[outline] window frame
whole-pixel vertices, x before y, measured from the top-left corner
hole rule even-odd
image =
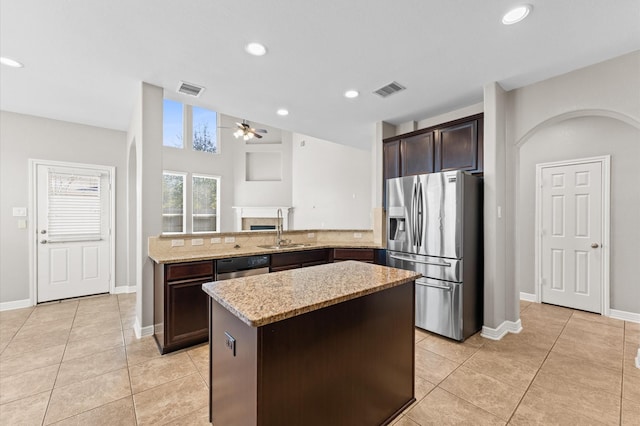
[[[162,146],[166,148],[177,149],[181,150],[185,148],[185,137],[186,131],[185,127],[187,122],[188,107],[189,106],[179,101],[176,101],[172,99],[168,98],[163,98],[163,121],[162,123],[163,127],[163,131]],[[164,131],[165,121],[165,102],[167,101],[172,102],[180,105],[182,110],[181,115],[182,122],[181,126],[182,138],[182,145],[180,146],[165,145]]]
[[[163,97],[163,131],[162,146],[165,148],[189,151],[209,155],[219,155],[222,150],[222,142],[220,136],[220,128],[219,126],[221,114],[217,111],[203,106],[188,104],[167,97]],[[216,117],[215,129],[216,151],[212,152],[195,149],[193,145],[194,141],[194,136],[193,109],[196,108],[206,110],[210,112],[215,113]],[[169,101],[177,103],[182,106],[182,147],[166,145],[164,143],[164,101]]]
[[[187,234],[187,220],[186,222],[187,214],[187,177],[189,173],[167,170],[163,170],[162,175],[162,185],[164,185],[164,179],[165,175],[181,176],[183,180],[182,191],[182,232],[170,232],[164,230],[164,217],[168,215],[161,211],[163,224],[162,227],[162,235],[182,235]],[[162,210],[165,210],[163,205]],[[164,205],[164,198],[162,204]]]
[[[221,176],[215,175],[210,175],[198,173],[191,173],[191,181],[190,185],[191,199],[190,209],[191,225],[191,234],[205,234],[220,233],[220,208],[221,180]],[[193,205],[194,191],[193,178],[199,178],[212,179],[216,180],[216,225],[216,231],[195,231],[194,222],[195,215]]]

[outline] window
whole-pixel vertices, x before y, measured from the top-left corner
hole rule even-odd
[[[162,216],[162,233],[185,233],[185,175],[176,173],[164,172],[163,176],[162,197],[163,201]]]
[[[217,153],[217,113],[203,108],[194,107],[192,108],[193,126],[192,145],[194,150],[212,153]]]
[[[183,107],[181,103],[165,99],[164,98],[163,107],[163,145],[168,147],[183,148]]]
[[[193,175],[192,178],[192,225],[193,233],[204,232],[215,232],[219,230],[218,211],[218,202],[219,178],[214,177]]]
[[[211,153],[219,153],[217,134],[218,125],[217,120],[217,113],[214,111],[189,105],[184,105],[175,101],[164,99],[163,104],[163,145],[167,147],[180,148],[191,147],[195,151]],[[190,117],[191,119],[191,127],[183,125],[186,116],[187,124]]]

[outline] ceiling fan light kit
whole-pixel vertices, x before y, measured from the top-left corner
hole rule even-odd
[[[237,122],[236,124],[237,128],[233,134],[236,139],[242,137],[244,141],[252,139],[255,137],[259,139],[263,137],[257,133],[262,133],[266,134],[268,130],[262,129],[256,129],[252,128],[246,120],[243,120],[242,123]]]

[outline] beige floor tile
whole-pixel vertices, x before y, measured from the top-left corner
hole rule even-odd
[[[71,384],[89,379],[93,377],[100,376],[111,371],[122,369],[127,367],[125,350],[124,347],[116,347],[111,349],[83,357],[62,362],[55,385],[55,388],[63,387]]]
[[[45,335],[58,332],[64,332],[68,333],[71,330],[72,318],[64,318],[62,319],[49,321],[45,324],[37,324],[35,325],[26,323],[15,335],[15,339],[38,339]]]
[[[48,348],[32,351],[10,357],[0,357],[0,377],[5,377],[17,374],[52,365],[58,365],[61,361],[65,349],[65,345],[59,345]]]
[[[507,359],[501,359],[500,355],[495,352],[486,350],[482,348],[462,365],[476,372],[482,373],[499,380],[518,389],[526,389],[533,379],[537,371],[536,367]]]
[[[135,426],[136,422],[133,401],[133,397],[129,396],[112,402],[55,423],[56,426],[83,426],[87,425],[96,426],[110,426],[114,425],[123,426]]]
[[[622,380],[622,376],[621,371],[604,367],[599,363],[595,363],[579,358],[567,356],[552,352],[546,360],[539,372],[534,383],[535,383],[552,391],[559,382],[567,381],[581,386],[604,391],[616,395],[620,395]]]
[[[127,346],[133,343],[138,342],[141,340],[136,337],[135,332],[133,329],[123,329],[123,333],[125,344]]]
[[[161,356],[159,349],[153,336],[147,336],[137,340],[126,346],[128,366],[130,366],[145,362]]]
[[[625,324],[625,342],[635,343],[636,345],[640,345],[640,323],[634,323],[630,322],[626,321]]]
[[[640,401],[634,401],[626,399],[622,399],[622,417],[621,422],[622,426],[637,426],[640,422]]]
[[[188,350],[187,352],[197,369],[200,374],[209,387],[209,344],[204,344],[192,349]]]
[[[0,404],[3,404],[51,390],[53,388],[59,365],[54,365],[45,367],[14,375],[3,378],[0,378]]]
[[[446,378],[449,374],[457,368],[460,364],[443,357],[420,347],[416,347],[415,352],[415,375],[420,377],[436,385]]]
[[[153,359],[144,363],[134,365],[129,368],[132,391],[136,394],[146,390],[177,379],[191,375],[197,372],[196,368],[188,354],[185,352],[172,355],[167,355]]]
[[[520,311],[521,312],[525,310],[534,302],[532,302],[521,300],[519,301]]]
[[[391,426],[420,426],[419,424],[413,421],[405,415],[398,417],[392,424],[391,422]]]
[[[39,336],[37,339],[29,338],[13,338],[2,353],[1,357],[9,357],[31,351],[36,351],[63,344],[67,342],[69,335],[69,331],[56,331]]]
[[[433,337],[429,339],[425,339],[417,344],[417,346],[428,350],[442,356],[459,364],[461,364],[479,350],[479,348],[450,340],[443,337]]]
[[[541,303],[533,303],[520,315],[526,317],[535,317],[547,320],[548,321],[556,321],[565,322],[569,320],[574,311],[570,309],[562,307]]]
[[[74,317],[78,306],[78,301],[69,301],[65,302],[55,302],[48,304],[38,305],[28,319],[31,321],[39,321],[44,322],[64,318]]]
[[[414,397],[418,402],[426,396],[430,392],[437,386],[429,381],[418,376],[415,376],[414,381]]]
[[[550,404],[565,409],[565,410],[578,412],[594,421],[598,421],[607,424],[619,424],[620,418],[621,401],[620,396],[597,390],[588,389],[561,379],[553,381],[554,386],[552,389],[549,382],[539,381],[537,376],[527,393],[545,401],[545,403]]]
[[[529,393],[527,393],[511,418],[509,425],[520,426],[529,426],[533,425],[548,426],[577,426],[602,425],[603,423],[592,419],[578,412],[557,403],[554,399],[552,394],[548,394],[545,398],[540,398]]]
[[[491,352],[497,357],[504,360],[508,360],[538,368],[542,363],[548,354],[548,350],[519,341],[515,334],[509,334],[499,341],[489,341],[482,349]]]
[[[622,397],[627,400],[640,402],[640,375],[623,374],[623,382]]]
[[[0,311],[0,328],[3,323],[13,320],[19,320],[23,322],[29,317],[35,308],[36,307],[30,307],[26,308],[16,309],[12,310]]]
[[[129,382],[128,370],[124,368],[63,387],[54,389],[52,393],[48,409],[45,418],[45,424],[50,424],[76,415],[126,397],[131,395],[131,390]]]
[[[477,333],[473,335],[468,338],[463,342],[462,343],[463,345],[469,347],[480,348],[484,346],[490,340],[481,336],[481,332],[477,332]]]
[[[405,416],[421,425],[433,424],[442,425],[464,424],[475,425],[503,425],[507,423],[497,417],[439,388],[436,388],[420,402],[413,407]]]
[[[152,424],[162,424],[184,416],[195,411],[208,406],[208,389],[199,374],[194,374],[159,386],[135,395],[134,400],[137,419],[139,425]]]
[[[566,323],[562,322],[550,322],[542,320],[538,318],[530,318],[526,319],[522,318],[522,332],[515,334],[511,334],[507,337],[512,340],[521,343],[530,345],[548,351],[553,346],[563,329]]]
[[[622,370],[623,360],[623,347],[610,347],[599,344],[588,344],[573,336],[569,336],[561,335],[558,339],[551,351],[563,355],[580,358],[596,363],[601,363],[602,367],[613,369]]]
[[[42,424],[49,400],[51,392],[47,391],[42,393],[8,403],[0,406],[0,424],[5,425],[14,425],[27,426],[31,425],[38,426]]]
[[[571,335],[588,343],[604,343],[610,346],[614,345],[618,347],[621,346],[624,339],[624,329],[583,319],[572,317],[567,323],[565,328],[561,336]]]
[[[209,418],[209,407],[207,406],[187,415],[171,421],[170,421],[164,425],[171,426],[191,426],[210,425]]]
[[[103,323],[111,323],[116,322],[120,320],[120,314],[116,309],[115,311],[94,313],[84,314],[77,314],[74,319],[73,324],[74,328],[96,324]]]
[[[23,327],[26,321],[26,318],[11,318],[4,320],[0,321],[0,333],[9,334],[13,334],[17,333],[20,328]]]
[[[507,422],[517,406],[525,391],[508,385],[498,380],[486,375],[470,370],[464,367],[460,367],[445,379],[439,386],[441,388],[456,396],[461,398],[488,412],[493,414]]]
[[[624,353],[624,363],[623,368],[624,374],[628,374],[638,376],[640,376],[640,368],[636,368],[635,360],[638,355],[638,350],[640,347],[640,345],[633,343],[625,342]]]
[[[83,339],[70,342],[66,345],[66,349],[64,354],[63,361],[67,361],[104,351],[116,347],[124,346],[123,333],[119,330],[113,330],[106,333]]]
[[[600,324],[611,326],[618,328],[624,328],[624,321],[622,320],[611,318],[598,314],[588,312],[580,311],[574,311],[571,319],[579,319],[586,320]]]
[[[133,315],[132,315],[121,317],[121,324],[123,329],[131,329],[133,328],[135,324],[136,318],[135,314]]]
[[[98,334],[105,334],[112,331],[118,330],[122,330],[121,322],[117,319],[115,320],[92,324],[77,327],[75,326],[72,328],[69,337],[69,341],[72,342],[72,341],[84,339],[92,337]]]
[[[417,343],[427,338],[431,337],[431,335],[427,332],[418,328],[415,328],[414,334],[415,338],[414,340],[416,344]]]

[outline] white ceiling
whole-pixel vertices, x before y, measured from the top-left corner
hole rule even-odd
[[[24,69],[0,68],[0,109],[127,131],[141,80],[167,89],[167,96],[264,124],[354,146],[369,147],[377,120],[399,123],[428,117],[482,101],[483,84],[497,80],[505,89],[512,89],[640,49],[640,0],[530,0],[534,10],[524,22],[510,26],[501,25],[501,16],[519,0],[327,0],[323,1],[125,0],[0,0],[0,54],[24,62]],[[181,79],[207,87],[202,96],[196,100],[174,93]],[[396,79],[408,89],[384,100],[371,92]],[[260,58],[247,55],[242,48],[251,40],[265,43],[269,54]],[[343,92],[354,87],[362,96],[353,100],[344,99]],[[283,106],[291,111],[288,117],[277,116],[275,111]]]

